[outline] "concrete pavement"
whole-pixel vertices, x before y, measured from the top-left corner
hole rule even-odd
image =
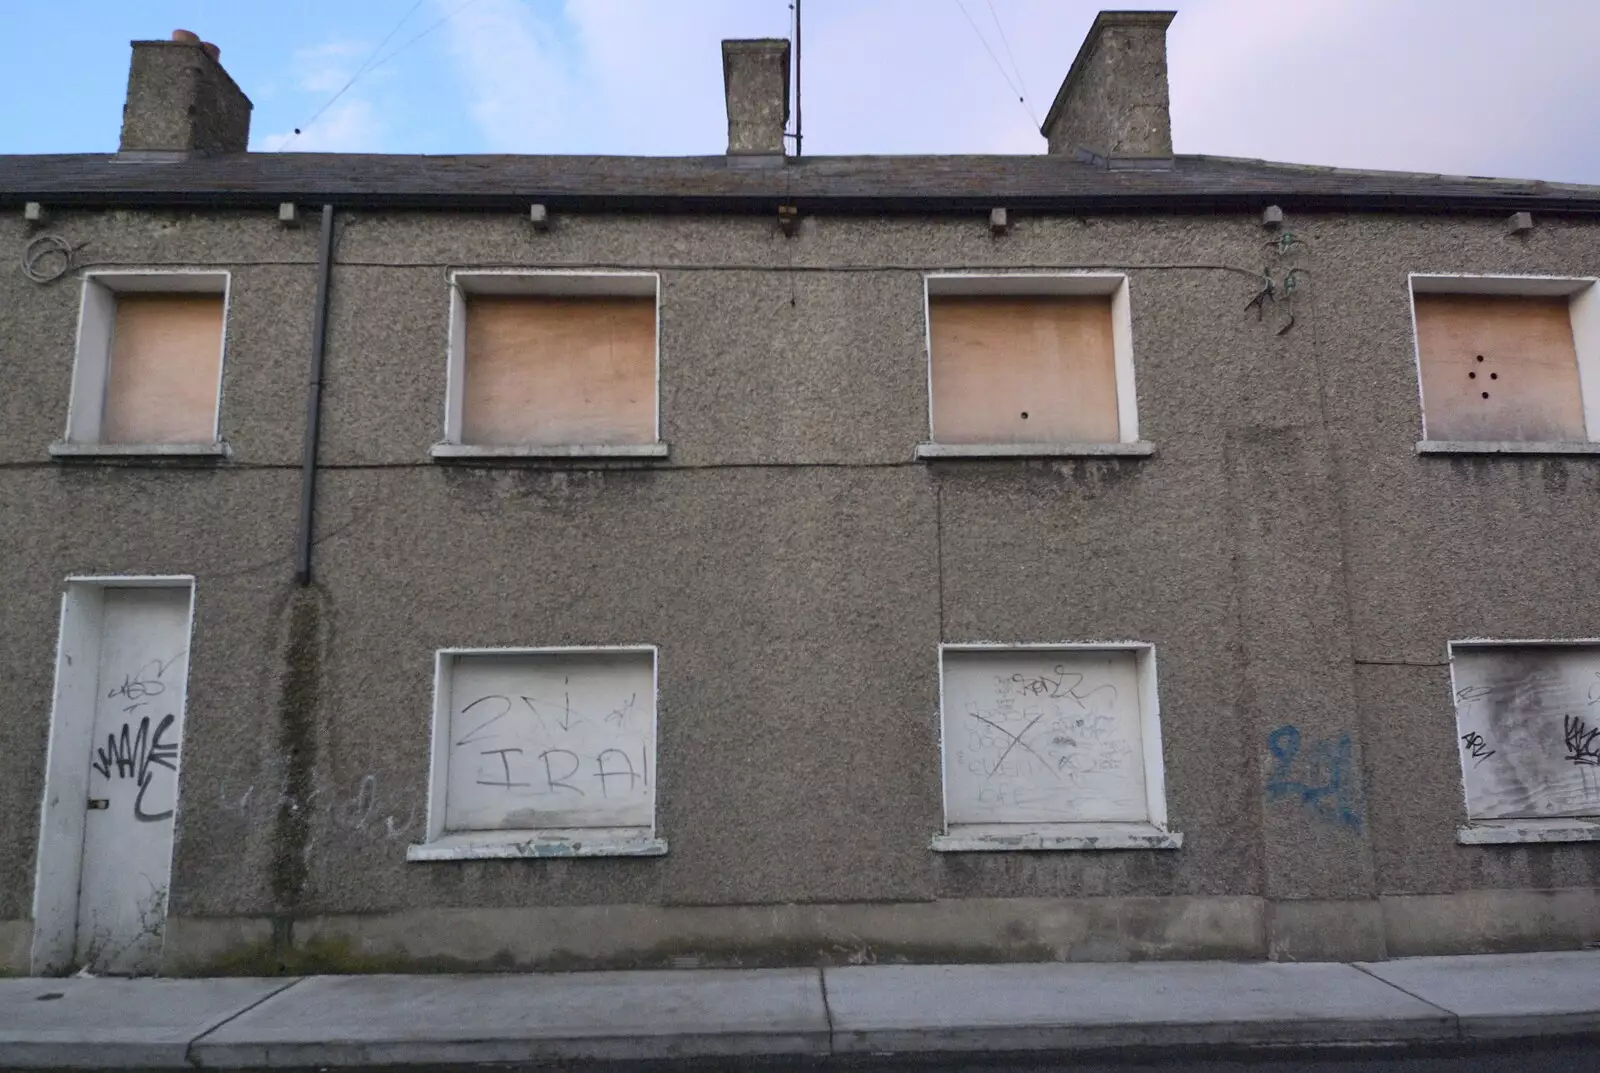
[[[82,978],[0,980],[0,1067],[300,1067],[880,1053],[941,1053],[1259,1045],[1439,1043],[1469,1039],[1536,1037],[1600,1031],[1600,950],[1469,957],[1405,959],[1373,964],[1241,963],[1035,964],[450,976],[357,976],[292,979],[124,980]]]

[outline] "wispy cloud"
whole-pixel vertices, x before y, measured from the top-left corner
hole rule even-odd
[[[1600,37],[1600,5],[1590,0],[1543,0],[1520,7],[1516,32],[1525,47],[1507,48],[1503,0],[1193,0],[1187,0],[1169,34],[1174,138],[1177,150],[1349,166],[1600,181],[1600,144],[1577,133],[1600,128],[1588,43]],[[432,139],[443,150],[533,153],[716,154],[726,145],[719,42],[726,37],[787,36],[791,11],[783,0],[427,0],[415,26],[445,22],[403,61],[366,76],[290,148],[390,149]],[[1041,152],[1044,144],[1029,111],[1042,118],[1099,5],[1085,0],[961,0],[905,0],[816,0],[807,6],[804,97],[806,148],[811,154]],[[361,41],[334,41],[295,54],[295,82],[314,110],[366,56]],[[1171,0],[1121,0],[1117,6],[1171,7]],[[1028,86],[1028,108],[1019,104],[1008,81]],[[259,141],[270,149],[283,135],[269,133]]]
[[[254,135],[251,149],[262,150],[369,152],[384,149],[387,131],[372,95],[382,77],[377,71],[362,77],[371,80],[357,90],[354,86],[329,105],[329,101],[346,86],[372,52],[371,42],[333,41],[297,49],[289,62],[292,84],[308,110],[297,135],[293,129]]]
[[[585,79],[575,63],[582,58],[562,29],[557,5],[545,5],[540,13],[517,0],[481,0],[465,8],[456,0],[435,0],[441,14],[453,14],[446,28],[449,51],[465,91],[467,110],[489,150],[504,152],[551,152],[557,144],[570,147],[586,125],[578,115]]]

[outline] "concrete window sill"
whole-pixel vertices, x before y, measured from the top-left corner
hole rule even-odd
[[[430,449],[430,457],[436,461],[446,462],[451,461],[597,459],[661,459],[669,456],[669,445],[663,442],[645,444],[603,445],[505,445],[435,444]]]
[[[916,445],[914,456],[917,460],[1031,458],[1140,458],[1155,455],[1155,444],[1146,441],[1111,443],[1076,442],[1054,443],[954,444],[924,443]]]
[[[589,840],[577,833],[559,836],[549,833],[519,832],[483,832],[448,835],[434,841],[407,846],[407,860],[415,862],[462,861],[468,860],[662,856],[668,852],[666,840],[646,835],[620,835],[613,831],[596,831],[596,836]]]
[[[934,836],[929,847],[936,852],[1062,851],[1143,850],[1177,850],[1182,848],[1183,835],[1144,823],[1082,823],[1041,825],[1011,833],[996,829],[997,825],[981,825],[965,831],[959,824],[945,834]]]
[[[1572,441],[1436,441],[1424,440],[1416,443],[1416,454],[1422,455],[1461,454],[1488,455],[1600,455],[1600,442]]]
[[[1457,843],[1465,845],[1490,845],[1600,841],[1600,818],[1558,818],[1484,821],[1457,829]]]
[[[58,442],[50,445],[48,450],[51,457],[62,460],[127,459],[222,459],[231,456],[231,451],[226,442],[219,441],[214,443],[184,444],[112,444],[69,442]]]

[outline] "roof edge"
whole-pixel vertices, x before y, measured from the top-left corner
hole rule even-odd
[[[476,195],[415,193],[383,194],[283,189],[248,191],[169,191],[119,190],[69,193],[33,191],[0,193],[0,207],[19,207],[31,200],[63,209],[269,209],[287,201],[303,204],[332,204],[340,208],[396,211],[523,212],[531,201],[546,204],[550,211],[734,215],[775,213],[780,204],[793,204],[802,212],[832,212],[842,215],[904,215],[987,214],[997,201],[995,195],[781,195],[773,193],[699,195],[668,194],[498,193]],[[1293,212],[1456,213],[1483,215],[1523,211],[1600,217],[1600,197],[1574,197],[1566,193],[1413,194],[1390,192],[1344,194],[1266,191],[1239,193],[1124,193],[1004,197],[1012,212],[1069,215],[1116,213],[1181,215],[1225,211],[1252,213],[1271,203]]]

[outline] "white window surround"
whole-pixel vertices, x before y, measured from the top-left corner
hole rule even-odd
[[[231,289],[231,273],[225,270],[176,268],[85,271],[83,278],[65,439],[49,446],[50,455],[60,458],[87,457],[227,457],[230,448],[220,439],[221,389],[226,362],[228,311]],[[220,294],[223,298],[223,327],[212,443],[193,444],[104,444],[99,441],[115,319],[116,295],[121,293]]]
[[[1470,820],[1457,830],[1456,842],[1463,845],[1502,845],[1600,841],[1600,815],[1593,817],[1538,817]],[[1498,647],[1600,647],[1600,638],[1537,639],[1471,638],[1451,641],[1446,647],[1450,662],[1452,710],[1453,714],[1457,695],[1455,656],[1458,650],[1484,649]],[[1467,807],[1466,771],[1461,773],[1463,808]]]
[[[1600,290],[1595,277],[1571,277],[1528,275],[1413,273],[1408,276],[1415,364],[1423,429],[1415,451],[1420,455],[1449,454],[1529,455],[1600,454]],[[1422,398],[1421,350],[1415,315],[1416,294],[1471,294],[1518,297],[1567,297],[1578,364],[1578,375],[1588,441],[1533,442],[1529,441],[1459,441],[1429,440],[1426,430],[1426,400]]]
[[[653,806],[651,826],[643,835],[637,827],[446,832],[445,823],[450,763],[451,694],[450,677],[453,658],[460,656],[584,656],[613,654],[650,655],[653,713],[658,699],[659,649],[652,645],[620,645],[614,646],[496,647],[438,649],[435,653],[434,690],[425,842],[407,846],[407,861],[430,862],[487,859],[516,859],[661,856],[668,852],[667,841],[656,836]]]
[[[1182,847],[1183,835],[1168,828],[1155,650],[1153,644],[1137,641],[1107,642],[1019,643],[942,643],[939,647],[941,782],[946,817],[950,816],[944,655],[948,652],[1011,653],[1086,652],[1134,652],[1139,693],[1141,744],[1147,816],[1145,822],[1018,823],[950,824],[947,819],[945,833],[932,837],[929,848],[937,852],[1040,851],[1061,850],[1176,850]]]
[[[1129,281],[1126,273],[1055,272],[953,271],[924,274],[925,383],[928,393],[930,442],[916,445],[915,459],[1062,457],[1145,457],[1155,454],[1154,444],[1139,440],[1137,393],[1135,385]],[[1114,369],[1117,394],[1119,443],[1065,442],[974,444],[946,444],[931,441],[933,422],[931,297],[947,296],[1021,297],[1030,295],[1053,296],[1110,296]]]
[[[643,459],[668,457],[668,445],[660,441],[660,273],[635,271],[532,269],[465,269],[449,272],[450,300],[447,354],[447,381],[443,441],[430,447],[430,457],[442,461],[457,459],[547,459],[580,458]],[[649,297],[655,302],[655,443],[642,444],[482,445],[462,444],[466,333],[466,296],[470,294],[569,297]]]

